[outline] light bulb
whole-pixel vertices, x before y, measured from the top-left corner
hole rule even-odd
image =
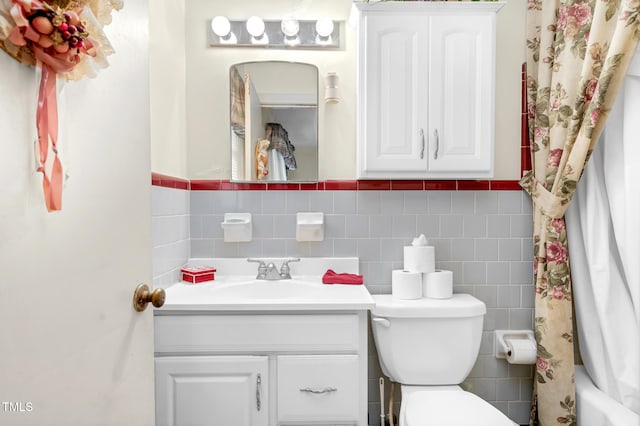
[[[299,30],[299,24],[298,20],[291,18],[286,18],[281,21],[281,30],[285,36],[292,38],[298,34]]]
[[[217,16],[212,19],[211,23],[211,27],[214,33],[218,36],[222,38],[227,37],[231,31],[231,27],[230,22],[226,17],[222,16]]]
[[[333,32],[334,28],[334,24],[332,20],[328,18],[321,18],[317,20],[315,27],[316,27],[316,31],[318,35],[324,38],[328,38]]]
[[[269,38],[265,31],[265,25],[264,21],[260,18],[256,16],[252,16],[247,20],[246,25],[247,30],[251,36],[251,44],[269,44]]]
[[[256,16],[252,16],[247,20],[246,25],[247,31],[255,38],[260,38],[264,34],[265,26],[264,21],[260,18]]]

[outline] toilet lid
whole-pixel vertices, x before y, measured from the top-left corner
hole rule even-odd
[[[463,391],[419,391],[411,394],[405,402],[405,420],[407,426],[509,426],[515,426],[514,422],[497,409],[479,397],[469,392]]]

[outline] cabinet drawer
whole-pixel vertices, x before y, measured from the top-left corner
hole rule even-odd
[[[224,353],[313,351],[354,352],[358,351],[359,327],[358,316],[354,314],[308,315],[268,315],[156,315],[154,319],[155,349],[157,353]]]
[[[277,399],[278,421],[283,423],[294,422],[301,422],[314,424],[314,422],[350,422],[357,423],[359,394],[358,379],[358,355],[286,355],[277,357]]]

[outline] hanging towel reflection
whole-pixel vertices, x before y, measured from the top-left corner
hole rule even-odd
[[[295,148],[289,139],[287,130],[279,123],[266,123],[266,137],[270,142],[269,150],[275,150],[281,154],[283,158],[286,170],[297,170],[297,165],[294,153]]]

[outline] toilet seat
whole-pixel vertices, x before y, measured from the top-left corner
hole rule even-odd
[[[418,391],[410,394],[404,402],[404,426],[512,426],[517,425],[496,408],[476,395],[466,391],[434,390],[430,391]]]

